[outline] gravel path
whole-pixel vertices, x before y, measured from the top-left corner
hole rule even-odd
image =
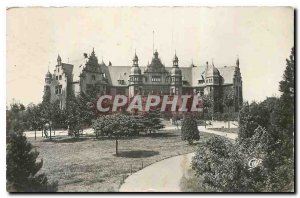
[[[194,153],[188,153],[190,154],[181,155],[166,159],[151,165],[129,176],[119,190],[121,192],[180,192],[180,182],[181,178],[185,175],[190,168],[191,161]],[[208,130],[201,126],[198,127],[201,132],[211,133],[227,137],[234,140],[237,136],[237,134],[220,132],[218,131]]]

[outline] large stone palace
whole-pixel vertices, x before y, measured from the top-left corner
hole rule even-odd
[[[107,65],[102,61],[100,64],[93,48],[93,52],[89,55],[85,53],[81,63],[76,64],[63,63],[61,58],[58,54],[57,62],[53,74],[48,71],[45,77],[44,91],[48,90],[51,94],[51,101],[59,100],[61,108],[65,108],[68,94],[70,93],[79,94],[80,92],[87,93],[92,89],[97,90],[98,94],[109,94],[113,95],[120,94],[131,97],[137,94],[148,95],[148,94],[189,95],[196,94],[202,96],[207,96],[212,102],[214,111],[223,111],[225,106],[237,112],[243,101],[242,88],[242,79],[239,64],[239,59],[236,60],[236,64],[232,66],[215,67],[213,63],[208,63],[197,66],[193,64],[189,66],[183,66],[179,65],[179,60],[175,52],[172,66],[166,66],[162,63],[157,50],[153,54],[152,61],[145,66],[140,66],[138,57],[135,52],[131,66],[116,66],[111,64],[111,62]]]

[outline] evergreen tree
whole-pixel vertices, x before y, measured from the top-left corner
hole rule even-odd
[[[199,132],[196,119],[191,115],[186,115],[183,120],[182,123],[181,132],[181,136],[182,140],[187,140],[190,145],[191,143],[192,145],[193,141],[198,140],[200,139]]]
[[[294,47],[292,47],[290,58],[286,60],[287,64],[283,77],[283,79],[280,83],[279,89],[282,93],[282,94],[280,98],[279,111],[273,114],[274,120],[278,121],[278,126],[285,137],[284,140],[284,145],[286,150],[289,154],[289,156],[293,158],[294,152],[293,153],[294,147],[294,126],[295,120],[294,122],[295,117],[294,116],[294,96],[295,98],[294,91],[294,81],[295,83],[294,74],[295,69],[294,60],[294,52],[295,54]],[[277,116],[280,115],[280,117]],[[277,119],[274,118],[277,117]]]
[[[7,145],[6,161],[7,165],[7,171],[6,175],[7,181],[7,191],[12,192],[38,192],[57,191],[57,183],[49,183],[47,178],[45,174],[37,174],[41,168],[43,164],[42,160],[39,162],[35,162],[39,154],[37,151],[32,151],[32,145],[29,143],[24,135],[20,133],[12,133],[9,138]]]
[[[287,64],[283,77],[283,79],[284,80],[280,81],[279,89],[281,93],[282,91],[282,95],[281,97],[282,99],[286,104],[288,106],[291,108],[294,108],[294,81],[295,83],[294,74],[295,67],[294,64],[294,53],[295,55],[294,46],[291,50],[291,53],[289,59],[286,59],[286,66]]]

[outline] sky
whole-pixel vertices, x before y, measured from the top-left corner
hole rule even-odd
[[[178,57],[180,67],[189,66],[192,62],[196,65],[204,65],[206,61],[213,62],[216,67],[235,65],[237,57],[239,57],[243,83],[243,95],[245,101],[261,101],[270,96],[280,96],[278,89],[286,64],[285,59],[289,57],[291,49],[294,43],[294,10],[289,7],[131,7],[57,8],[11,8],[7,10],[6,77],[6,94],[7,106],[13,101],[17,101],[27,105],[31,103],[37,103],[42,100],[44,81],[44,77],[48,69],[53,73],[58,53],[62,57],[62,61],[71,63],[77,68],[83,59],[83,53],[91,53],[93,47],[100,62],[103,57],[103,60],[107,65],[109,60],[115,66],[132,65],[132,60],[135,50],[139,58],[139,65],[145,65],[151,60],[153,47],[158,51],[163,63],[167,66],[171,66],[175,50]]]

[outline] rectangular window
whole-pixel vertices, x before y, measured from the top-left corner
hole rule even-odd
[[[58,80],[58,76],[56,76],[56,80]]]
[[[60,76],[59,74],[59,80],[63,79],[62,78],[61,74]]]
[[[161,82],[161,77],[159,76],[153,76],[152,78],[152,82]]]

